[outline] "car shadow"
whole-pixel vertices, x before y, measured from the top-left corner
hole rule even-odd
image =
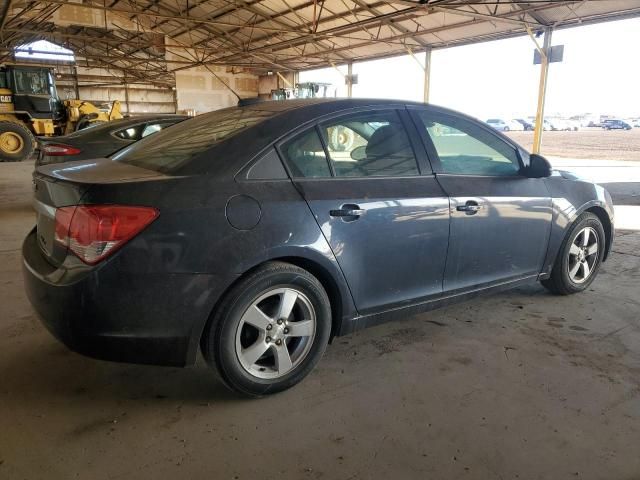
[[[42,338],[39,349],[26,352],[17,350],[2,362],[0,376],[3,380],[0,392],[22,402],[41,403],[43,398],[51,402],[70,400],[81,404],[83,400],[108,403],[132,401],[174,401],[186,403],[236,402],[243,398],[226,388],[215,371],[207,366],[203,359],[199,358],[195,366],[184,368],[163,367],[117,363],[91,359],[70,351],[43,332],[37,332]]]

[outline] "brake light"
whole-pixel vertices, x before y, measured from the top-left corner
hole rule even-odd
[[[67,247],[84,262],[91,265],[98,263],[124,245],[158,217],[159,212],[155,208],[147,207],[110,205],[81,205],[57,208],[55,218],[55,241]]]
[[[76,155],[81,153],[80,149],[68,145],[60,144],[47,144],[43,146],[43,151],[46,155],[53,156],[59,156]]]

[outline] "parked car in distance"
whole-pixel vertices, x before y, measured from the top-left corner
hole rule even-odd
[[[534,129],[534,123],[533,123],[526,119],[522,118],[516,118],[515,121],[521,124],[524,131],[533,131]]]
[[[602,128],[606,130],[622,129],[623,130],[629,130],[633,127],[630,124],[623,120],[617,119],[607,119],[602,122]]]
[[[568,125],[570,128],[569,129],[573,131],[579,131],[582,126],[580,122],[576,120],[568,119],[569,120],[565,120]]]
[[[512,120],[506,120],[493,118],[487,120],[486,123],[490,126],[496,130],[506,132],[516,130],[520,130],[521,131],[525,129],[519,122]]]
[[[92,126],[65,136],[38,138],[39,152],[36,162],[36,166],[69,161],[109,156],[118,150],[143,138],[191,117],[186,116],[165,114],[166,115],[147,115],[132,117]]]
[[[578,130],[570,121],[560,118],[555,117],[545,118],[545,121],[548,126],[548,129],[554,131],[567,131]]]
[[[468,298],[539,281],[552,292],[565,295],[587,290],[611,249],[614,232],[612,199],[603,187],[551,169],[549,163],[478,120],[444,108],[401,101],[358,99],[296,99],[285,102],[261,102],[200,115],[131,145],[111,157],[37,167],[34,177],[36,224],[23,243],[23,271],[27,295],[49,331],[74,351],[108,360],[182,366],[194,363],[199,349],[229,387],[252,397],[277,392],[297,384],[313,369],[333,336],[344,335],[387,320],[430,310]],[[334,130],[350,130],[353,142],[330,145]]]
[[[633,118],[631,123],[634,128],[640,128],[640,118],[635,118],[634,120]]]

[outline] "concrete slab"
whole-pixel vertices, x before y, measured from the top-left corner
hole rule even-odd
[[[537,285],[392,323],[336,339],[319,366],[299,387],[270,398],[248,401],[229,394],[201,361],[196,367],[183,370],[108,363],[85,358],[66,350],[43,329],[24,296],[20,271],[20,241],[34,223],[30,207],[30,165],[0,163],[0,425],[0,479],[126,479],[130,478],[301,479],[433,478],[496,479],[631,479],[640,477],[640,253],[640,232],[619,234],[610,259],[588,292],[570,297],[554,297]]]

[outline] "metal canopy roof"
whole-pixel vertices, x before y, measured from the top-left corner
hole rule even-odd
[[[43,38],[74,50],[81,65],[121,70],[129,82],[144,81],[171,83],[172,71],[204,64],[244,67],[260,73],[269,70],[300,70],[420,51],[521,35],[529,28],[535,30],[550,26],[558,28],[589,23],[640,16],[640,0],[521,1],[513,0],[432,0],[420,2],[401,0],[82,0],[77,3],[59,0],[0,0],[0,46],[4,61],[10,59],[14,47]],[[83,19],[74,23],[75,17]]]

